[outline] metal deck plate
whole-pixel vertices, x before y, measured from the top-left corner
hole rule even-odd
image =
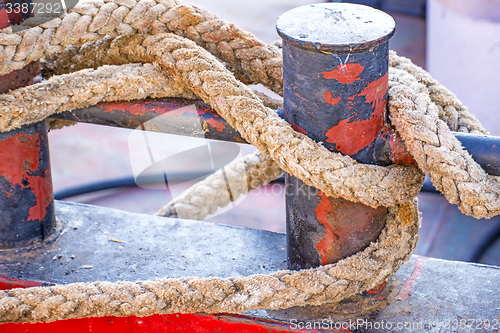
[[[63,230],[58,238],[49,244],[30,250],[0,250],[0,275],[16,279],[57,283],[103,280],[112,281],[153,279],[159,277],[248,275],[258,273],[268,273],[286,268],[285,234],[193,221],[173,219],[130,213],[104,208],[56,201],[56,213]],[[359,324],[358,331],[411,332],[446,332],[450,331],[467,332],[497,332],[500,319],[500,267],[456,262],[413,256],[409,264],[402,267],[391,280],[392,291],[385,296],[387,305],[361,321],[349,315],[348,309],[333,311],[327,306],[276,311],[253,311],[245,314],[259,318],[276,320],[290,324],[291,329],[315,325],[316,331],[323,331],[349,320]],[[398,329],[396,323],[407,323],[417,326]],[[471,328],[459,328],[464,319],[470,320],[466,324],[473,324]],[[383,331],[372,326],[380,327],[384,322]],[[491,325],[485,325],[487,319]],[[390,321],[393,328],[387,326]]]

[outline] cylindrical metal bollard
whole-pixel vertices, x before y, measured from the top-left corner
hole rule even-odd
[[[54,212],[53,195],[50,167],[46,125],[44,121],[25,126],[20,129],[0,134],[0,248],[12,248],[27,245],[37,241],[42,241],[48,238],[53,232],[56,224]]]
[[[349,155],[362,163],[374,163],[374,142],[387,135],[387,127],[384,126],[388,83],[388,40],[394,34],[395,23],[391,16],[367,6],[342,3],[329,3],[298,7],[282,15],[277,21],[277,30],[283,41],[284,95],[284,107],[285,117],[292,127],[319,142],[332,151]],[[350,202],[341,198],[331,198],[294,177],[286,175],[286,190],[288,264],[291,269],[308,268],[335,262],[363,249],[377,238],[383,227],[387,211],[385,207],[374,209],[359,203]]]
[[[31,244],[47,239],[55,231],[56,223],[54,212],[53,194],[48,147],[46,122],[41,122],[28,125],[16,130],[0,134],[0,248],[14,248]],[[39,70],[39,61],[31,63],[20,69],[0,77],[0,94],[29,84]],[[18,11],[14,11],[7,15],[0,15],[0,28],[19,23],[24,18]],[[0,4],[0,13],[7,13],[5,6]]]

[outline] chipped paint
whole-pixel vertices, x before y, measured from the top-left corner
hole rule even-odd
[[[46,215],[48,207],[52,201],[52,186],[50,170],[42,169],[40,165],[40,146],[43,139],[41,134],[30,136],[24,133],[20,133],[0,142],[0,173],[0,177],[5,179],[8,183],[8,187],[3,189],[3,194],[4,198],[10,198],[17,189],[22,188],[29,188],[35,197],[32,205],[29,209],[28,221],[43,221]]]
[[[387,72],[384,76],[368,84],[359,94],[348,97],[349,103],[351,109],[357,96],[361,96],[365,98],[366,103],[371,104],[373,111],[368,119],[359,120],[358,114],[354,111],[352,116],[346,119],[338,121],[338,124],[328,129],[325,135],[327,139],[324,141],[335,144],[335,149],[347,155],[354,155],[364,148],[370,145],[378,136],[383,128],[383,116],[386,105],[386,97],[388,85],[388,76]]]
[[[334,243],[335,239],[338,239],[338,236],[336,236],[328,217],[331,205],[329,198],[322,191],[318,191],[318,196],[321,198],[315,210],[318,221],[320,223],[325,227],[325,231],[323,239],[318,242],[316,246],[318,250],[320,256],[320,260],[322,265],[326,265],[332,262],[332,258],[330,256],[330,248]]]
[[[303,128],[298,125],[293,123],[292,125],[291,123],[291,127],[296,131],[303,134],[307,135],[308,133]]]
[[[387,100],[386,99],[388,87],[388,72],[385,75],[378,79],[370,83],[360,92],[359,96],[365,96],[366,102],[371,104],[374,111],[374,115],[381,117],[386,107]]]
[[[341,100],[341,96],[335,97],[334,98],[331,92],[332,91],[327,91],[324,96],[324,100],[325,102],[330,104],[335,105]]]
[[[414,265],[414,269],[411,275],[403,284],[399,293],[395,296],[395,300],[405,301],[409,298],[411,294],[411,290],[412,290],[416,283],[416,279],[420,276],[424,269],[425,262],[429,260],[429,258],[423,257],[417,257]]]
[[[338,64],[337,69],[327,72],[323,72],[321,73],[325,79],[334,79],[343,84],[350,84],[360,79],[359,77],[365,68],[359,63],[347,63],[345,64]]]
[[[215,128],[218,132],[222,132],[225,128],[224,124],[212,118],[211,118],[207,120],[206,119],[206,123],[208,123],[211,127]]]

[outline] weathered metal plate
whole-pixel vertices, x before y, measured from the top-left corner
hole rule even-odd
[[[172,219],[129,213],[110,209],[70,203],[56,202],[56,210],[58,221],[63,227],[61,235],[53,242],[30,251],[16,250],[0,250],[0,275],[15,279],[56,283],[103,280],[111,281],[152,279],[165,276],[176,277],[189,275],[206,276],[225,276],[272,272],[286,267],[285,235],[277,233],[193,221]],[[247,317],[239,317],[233,320],[250,321],[257,325],[272,323],[285,330],[312,328],[314,332],[329,331],[350,321],[351,325],[341,331],[372,332],[450,332],[497,332],[500,318],[500,267],[447,261],[414,256],[409,264],[402,267],[391,281],[389,291],[380,293],[380,297],[385,297],[386,305],[370,315],[358,318],[350,314],[357,305],[352,303],[336,310],[327,306],[276,311],[255,311],[246,313]],[[110,318],[102,320],[113,322]]]

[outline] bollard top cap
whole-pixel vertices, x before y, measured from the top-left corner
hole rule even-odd
[[[323,3],[298,7],[283,14],[278,18],[277,25],[278,34],[284,40],[300,47],[314,49],[322,51],[354,51],[372,47],[385,42],[395,33],[395,20],[385,12],[367,6],[348,3]]]

